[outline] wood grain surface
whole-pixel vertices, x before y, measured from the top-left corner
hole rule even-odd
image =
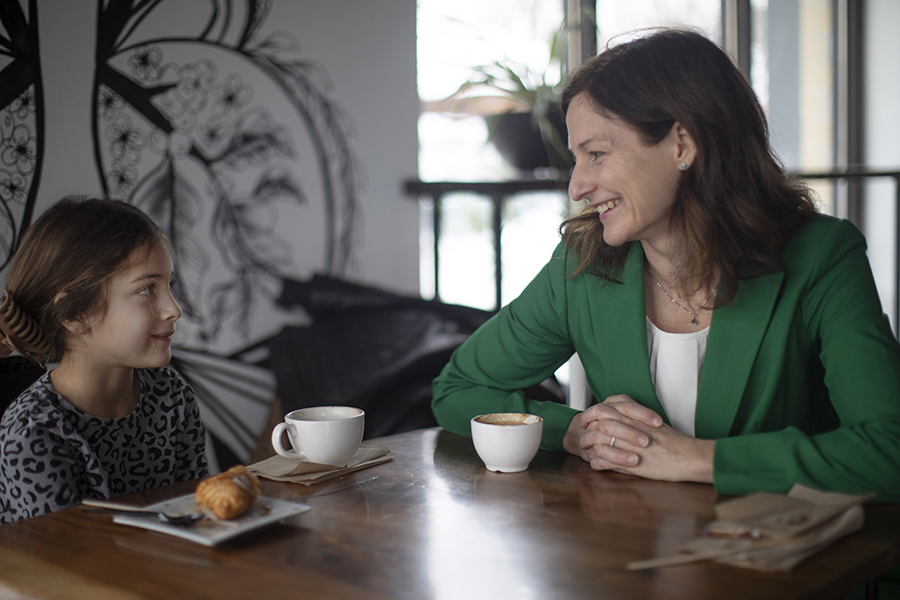
[[[576,456],[540,451],[527,472],[512,474],[486,472],[469,439],[434,428],[369,441],[389,447],[395,460],[311,487],[263,480],[262,495],[309,504],[313,509],[288,522],[272,525],[217,546],[206,547],[154,532],[114,524],[110,515],[83,513],[80,507],[0,526],[0,597],[46,598],[55,600],[324,598],[364,600],[370,598],[438,599],[567,598],[663,599],[741,598],[834,598],[900,563],[900,505],[868,505],[864,530],[843,539],[789,573],[763,573],[707,562],[632,572],[624,568],[631,561],[671,555],[710,521],[718,498],[710,485],[657,482],[624,475],[596,473]],[[195,482],[122,498],[142,505],[192,492]]]

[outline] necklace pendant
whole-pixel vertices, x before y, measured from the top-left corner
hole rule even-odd
[[[696,325],[700,325],[700,323],[696,317],[696,316],[692,318],[691,323],[696,326]]]

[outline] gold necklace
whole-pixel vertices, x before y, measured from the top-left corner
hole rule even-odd
[[[706,305],[711,298],[715,290],[715,288],[710,289],[709,295],[707,297],[696,311],[690,309],[684,306],[680,303],[662,286],[660,282],[652,272],[648,264],[647,266],[647,271],[655,283],[674,304],[692,316],[691,324],[696,325],[700,325],[700,322],[697,317],[699,313]]]

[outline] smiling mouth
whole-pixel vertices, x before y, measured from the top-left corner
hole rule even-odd
[[[600,204],[596,208],[597,213],[601,215],[607,211],[617,206],[621,203],[621,199],[615,199]]]

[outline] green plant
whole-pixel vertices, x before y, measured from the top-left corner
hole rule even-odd
[[[548,83],[547,72],[540,73],[525,65],[511,60],[501,61],[497,60],[487,65],[480,65],[472,68],[472,77],[460,85],[450,98],[462,100],[462,102],[491,97],[508,100],[502,112],[527,112],[531,111],[546,112],[547,108],[554,105],[558,106],[559,98],[559,85]],[[494,93],[487,95],[476,95],[472,93],[487,89]],[[496,107],[504,107],[503,103],[497,102]]]
[[[540,71],[522,63],[508,58],[473,67],[471,76],[459,86],[457,90],[445,100],[453,112],[484,115],[487,119],[489,139],[493,141],[495,134],[502,123],[501,116],[513,113],[530,113],[530,124],[532,129],[540,134],[551,165],[561,170],[567,170],[571,164],[567,148],[565,128],[559,105],[561,89],[561,58],[566,30],[565,24],[551,37],[549,59],[545,69]]]

